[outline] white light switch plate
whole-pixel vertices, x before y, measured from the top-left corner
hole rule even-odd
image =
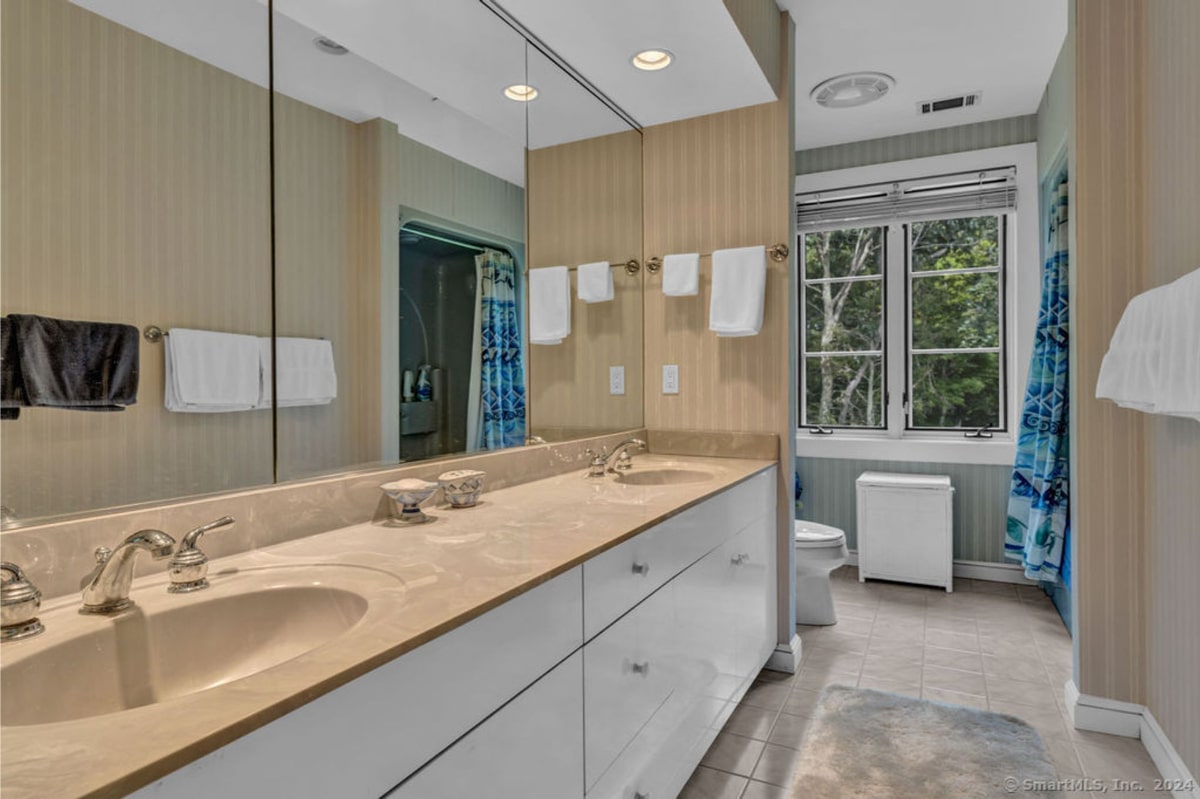
[[[625,371],[623,366],[610,366],[610,395],[625,395]]]
[[[662,365],[662,394],[679,394],[679,369],[678,365]]]

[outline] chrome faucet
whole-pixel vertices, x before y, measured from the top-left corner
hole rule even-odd
[[[208,567],[208,558],[196,545],[202,535],[212,530],[234,524],[235,520],[227,515],[214,521],[195,528],[184,535],[171,559],[169,566],[170,584],[167,589],[171,593],[186,593],[206,588],[210,585],[206,578]]]
[[[0,570],[11,574],[11,579],[3,582],[0,588],[0,641],[16,640],[34,636],[44,631],[44,626],[37,617],[42,594],[17,565],[9,562],[0,562]]]
[[[610,473],[615,473],[619,470],[627,470],[632,468],[632,460],[628,451],[633,448],[644,449],[648,446],[642,439],[630,438],[618,444],[610,451],[603,447],[599,453],[591,449],[585,450],[585,455],[589,456],[589,467],[586,477],[603,477]]]
[[[632,467],[632,461],[628,450],[636,448],[643,451],[647,446],[646,442],[637,438],[630,438],[616,445],[605,459],[605,471],[615,473],[618,469],[626,470]]]
[[[163,531],[147,529],[133,533],[114,549],[99,547],[95,553],[99,567],[83,592],[83,604],[79,612],[87,614],[114,614],[133,606],[133,602],[129,597],[135,560],[139,552],[147,550],[156,561],[170,556],[175,546],[175,540]]]

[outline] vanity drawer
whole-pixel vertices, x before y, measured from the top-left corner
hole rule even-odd
[[[590,640],[640,601],[744,527],[747,521],[774,512],[774,469],[769,469],[632,538],[586,562],[583,567],[585,601],[584,614],[584,640]]]
[[[585,766],[586,784],[590,790],[621,752],[671,696],[678,679],[677,670],[676,609],[675,586],[671,582],[586,645],[584,649]]]
[[[380,797],[581,647],[581,569],[574,568],[463,625],[195,761],[136,793],[135,797],[282,796]]]
[[[581,686],[583,680],[582,653],[578,651],[387,795],[385,799],[464,799],[468,797],[510,797],[522,799],[568,799],[581,796],[583,775],[583,706]]]

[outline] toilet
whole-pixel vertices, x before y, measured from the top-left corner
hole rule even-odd
[[[848,556],[844,533],[841,529],[809,521],[796,520],[794,531],[796,590],[795,599],[796,623],[804,625],[831,625],[837,623],[831,591],[830,576],[831,572],[845,563]]]

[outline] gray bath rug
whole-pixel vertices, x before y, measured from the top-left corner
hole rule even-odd
[[[995,797],[1061,797],[1052,784],[1057,778],[1037,731],[1014,717],[876,691],[835,685],[826,688],[803,741],[791,796],[800,799],[847,799],[860,797],[874,799],[991,799]]]

